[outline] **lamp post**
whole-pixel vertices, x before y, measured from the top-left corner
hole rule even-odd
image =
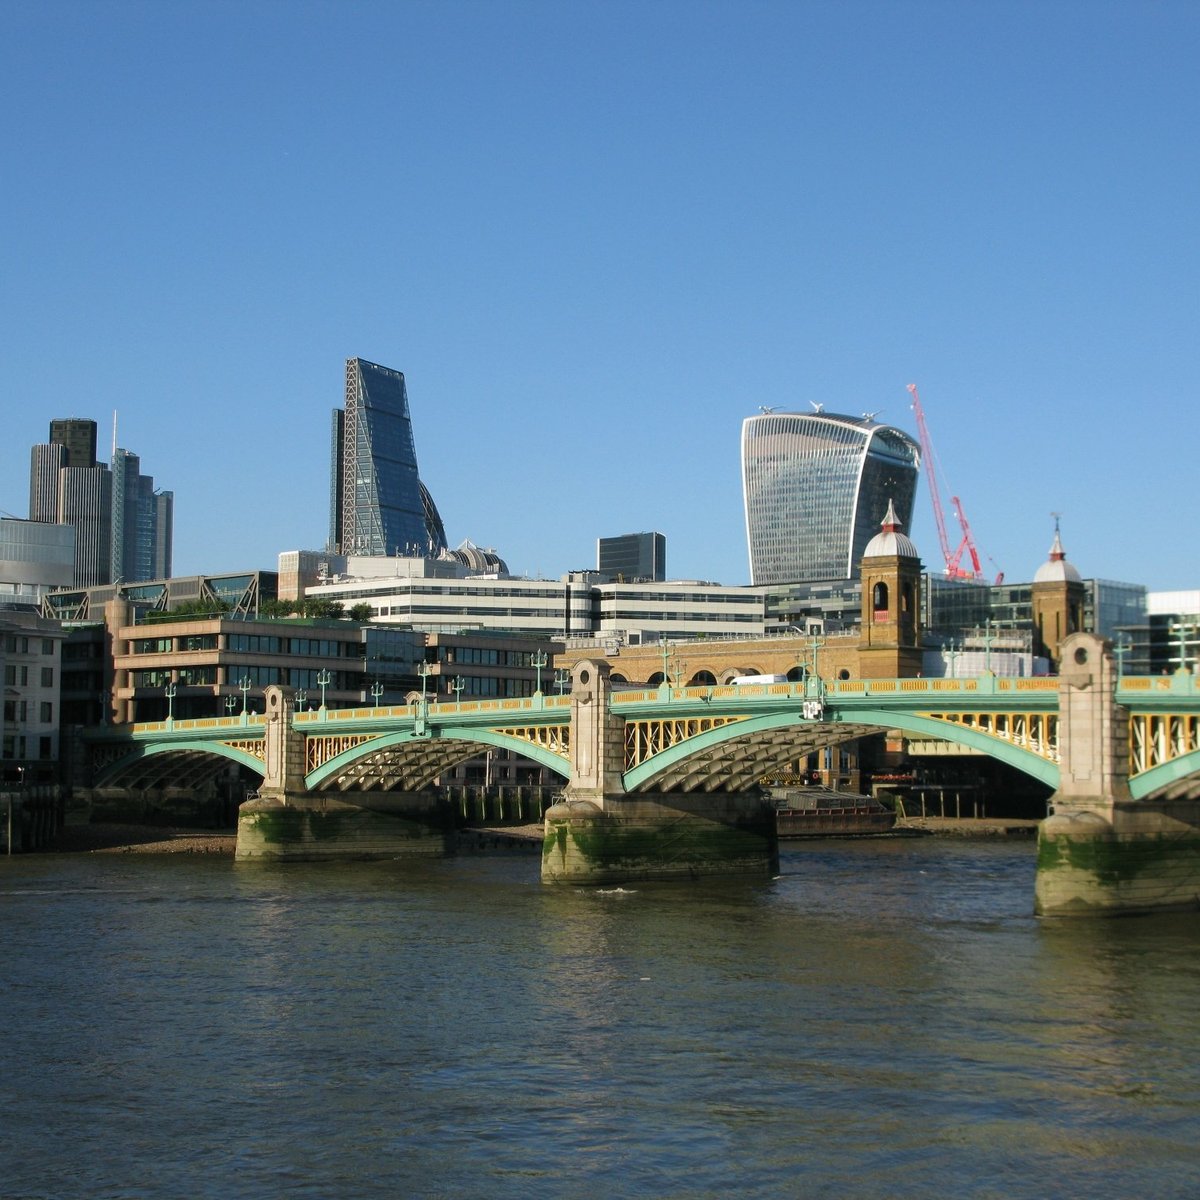
[[[427,679],[433,672],[433,665],[426,662],[423,662],[418,665],[417,672],[421,679],[421,702],[423,707],[426,702],[426,695]]]
[[[248,694],[252,686],[249,676],[243,676],[239,681],[238,687],[242,694],[242,717],[244,722],[248,716]]]
[[[541,650],[533,652],[531,656],[531,665],[535,668],[536,680],[535,694],[541,694],[541,675],[542,669],[548,664],[548,658],[546,652]]]
[[[236,697],[231,694],[225,698],[225,707],[230,718],[232,718],[237,705]]]
[[[327,669],[322,669],[319,673],[316,680],[321,689],[321,709],[323,712],[326,708],[326,690],[331,681],[331,675]]]
[[[375,707],[380,707],[380,699],[385,689],[380,681],[378,679],[369,690],[375,702]]]
[[[294,694],[295,703],[298,711],[302,713],[305,709],[307,701],[307,693],[305,689],[298,689]]]
[[[561,696],[565,693],[570,681],[570,670],[564,667],[555,669],[555,686]]]
[[[177,688],[176,684],[173,680],[168,683],[164,689],[164,694],[166,698],[168,706],[167,723],[169,725],[173,724],[173,701],[177,693]]]
[[[461,693],[465,686],[465,680],[460,676],[455,676],[450,686],[455,695],[456,705],[461,706]]]

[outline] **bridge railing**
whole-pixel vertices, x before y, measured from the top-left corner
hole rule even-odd
[[[521,715],[569,709],[571,697],[537,694],[529,697],[513,697],[459,701],[431,702],[389,706],[328,709],[311,709],[293,713],[293,723],[297,726],[314,724],[325,725],[368,720],[415,720],[423,710],[428,716],[445,718],[457,715]]]
[[[1200,695],[1200,680],[1195,673],[1178,670],[1172,674],[1156,676],[1123,676],[1117,681],[1116,693],[1118,702],[1132,701],[1153,696],[1185,696],[1189,697]]]
[[[748,700],[829,697],[881,697],[927,695],[931,697],[953,695],[996,696],[1035,693],[1057,693],[1059,685],[1058,677],[1013,677],[985,675],[979,677],[825,680],[811,678],[797,682],[675,687],[666,684],[642,689],[625,689],[611,693],[612,706],[653,703],[659,701],[705,701],[737,699]]]

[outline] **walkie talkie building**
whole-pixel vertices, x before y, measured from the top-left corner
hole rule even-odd
[[[807,414],[768,411],[743,421],[741,451],[744,505],[752,585],[760,585],[850,578],[856,573],[865,545],[878,530],[891,500],[903,527],[910,529],[920,462],[919,446],[909,435],[864,416],[860,418],[820,411]]]

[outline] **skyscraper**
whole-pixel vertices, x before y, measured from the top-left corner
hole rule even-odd
[[[166,578],[171,575],[171,547],[173,516],[173,492],[155,491],[153,477],[140,473],[140,457],[125,449],[116,448],[111,462],[113,531],[111,553],[111,581],[129,582]]]
[[[172,552],[173,493],[154,490],[152,477],[141,475],[139,457],[115,447],[111,467],[96,462],[96,422],[82,417],[52,420],[49,443],[32,447],[31,460],[29,519],[36,521],[71,525],[75,530],[75,573],[72,586],[88,587],[120,580],[126,583],[169,576]]]
[[[330,550],[349,555],[435,555],[446,547],[444,529],[433,500],[419,479],[404,374],[355,357],[346,361],[345,409],[334,410],[332,429],[330,526]]]
[[[850,578],[856,573],[865,546],[878,530],[891,502],[903,527],[911,524],[920,460],[918,444],[903,431],[877,423],[871,416],[855,417],[818,411],[807,414],[766,411],[743,422],[741,448],[744,505],[752,585]]]

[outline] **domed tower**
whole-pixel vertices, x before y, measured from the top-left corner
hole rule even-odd
[[[862,592],[862,624],[859,648],[860,674],[865,678],[915,677],[920,674],[922,661],[920,606],[922,566],[915,544],[903,532],[891,501],[880,530],[866,545],[860,568]]]
[[[1032,612],[1035,629],[1034,653],[1049,658],[1053,671],[1058,672],[1060,665],[1060,646],[1069,634],[1082,631],[1086,589],[1079,572],[1066,558],[1056,518],[1055,533],[1048,559],[1037,570],[1032,585]]]

